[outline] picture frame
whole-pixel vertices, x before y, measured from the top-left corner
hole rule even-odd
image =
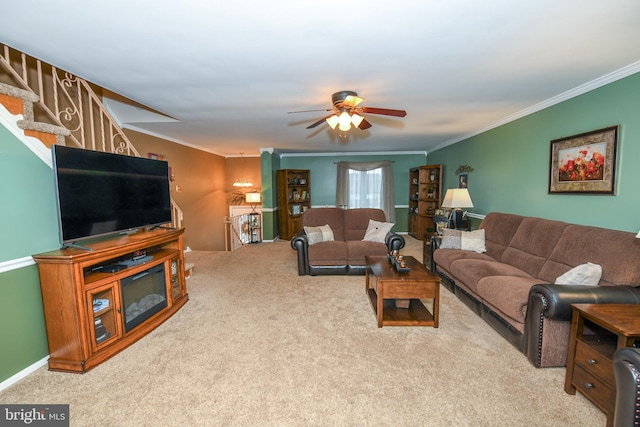
[[[458,188],[467,188],[468,184],[468,174],[464,173],[466,174],[460,174],[458,180]]]
[[[301,213],[301,209],[300,205],[292,205],[292,215],[299,215]]]
[[[563,138],[552,140],[550,146],[549,181],[548,194],[565,193],[602,194],[615,195],[616,183],[617,150],[619,134],[619,125],[616,125]]]

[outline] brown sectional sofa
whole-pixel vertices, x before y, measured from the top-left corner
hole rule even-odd
[[[385,255],[390,251],[394,249],[400,250],[405,244],[404,237],[390,231],[386,236],[385,243],[363,241],[370,220],[385,222],[386,218],[383,210],[366,208],[354,209],[328,208],[311,208],[302,215],[302,226],[320,226],[329,225],[334,235],[334,241],[326,241],[309,245],[309,241],[303,229],[291,240],[291,247],[297,251],[298,271],[299,275],[352,275],[365,274],[365,255]]]
[[[572,303],[640,303],[640,255],[640,240],[632,233],[566,223],[558,221],[500,213],[489,213],[479,227],[485,230],[486,253],[479,253],[455,249],[438,249],[438,239],[432,239],[432,269],[442,276],[443,284],[528,357],[536,367],[552,367],[565,366],[568,346]],[[602,266],[602,276],[598,286],[553,284],[558,276],[577,266],[589,262]]]

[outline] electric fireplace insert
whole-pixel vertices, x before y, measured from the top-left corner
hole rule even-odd
[[[148,319],[166,307],[167,307],[166,280],[164,263],[121,280],[122,304],[124,308],[125,328],[125,332],[128,332]]]

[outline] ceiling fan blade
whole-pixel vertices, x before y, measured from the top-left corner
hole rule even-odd
[[[312,110],[308,110],[292,111],[287,112],[287,114],[298,113],[314,112],[323,111],[332,111],[332,109],[316,109]]]
[[[372,127],[371,123],[369,122],[365,119],[364,118],[358,127],[359,129],[364,130],[369,128]]]
[[[403,110],[388,109],[382,108],[365,107],[361,107],[363,113],[375,114],[392,116],[401,117],[405,117],[407,113]]]
[[[311,129],[316,127],[326,121],[327,118],[332,116],[334,114],[331,114],[327,116],[308,126],[306,129]]]

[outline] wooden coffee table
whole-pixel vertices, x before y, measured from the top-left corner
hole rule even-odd
[[[412,256],[405,256],[410,271],[406,273],[397,272],[387,256],[366,256],[366,292],[370,299],[371,304],[378,321],[378,327],[389,326],[429,326],[438,327],[439,309],[439,293],[440,277],[428,270]],[[423,303],[421,299],[433,299],[433,314],[428,310]],[[409,308],[398,308],[395,300],[409,300]]]

